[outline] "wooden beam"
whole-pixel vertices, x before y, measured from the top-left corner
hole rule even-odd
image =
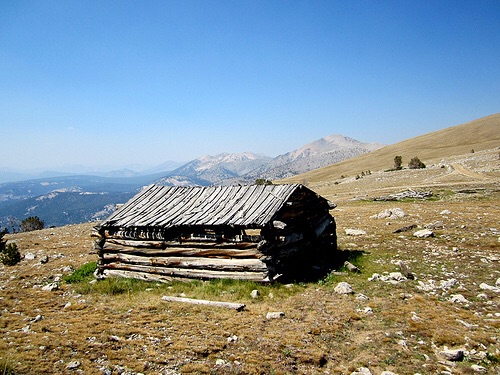
[[[163,296],[161,300],[168,302],[176,302],[193,304],[198,305],[205,305],[224,308],[233,309],[237,311],[241,311],[245,308],[246,304],[215,301],[185,298],[181,297]]]
[[[101,256],[105,263],[120,263],[134,265],[140,265],[158,267],[170,267],[211,270],[220,271],[238,271],[261,272],[266,272],[267,268],[265,263],[257,259],[227,259],[211,258],[189,257],[152,257],[127,254],[113,253],[103,253]]]

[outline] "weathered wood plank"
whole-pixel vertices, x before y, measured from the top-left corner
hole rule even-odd
[[[141,272],[163,276],[186,278],[209,279],[220,279],[224,278],[244,280],[260,282],[269,282],[268,274],[263,272],[254,272],[220,271],[209,270],[189,269],[159,267],[136,265],[126,265],[122,263],[109,263],[101,266],[100,268],[103,272],[103,275],[106,275],[107,270],[116,270],[137,272]]]
[[[176,302],[193,304],[198,305],[205,305],[224,308],[233,309],[237,311],[243,310],[246,306],[245,304],[228,302],[214,301],[203,300],[197,299],[193,299],[181,297],[168,296],[164,296],[160,299],[167,302]]]
[[[102,257],[105,265],[108,262],[120,262],[125,264],[140,265],[158,267],[170,267],[183,268],[200,269],[220,271],[267,272],[266,264],[257,259],[228,259],[210,258],[188,257],[152,257],[118,253],[112,254],[103,252]]]
[[[127,254],[132,254],[148,256],[178,256],[193,257],[191,256],[206,257],[233,258],[251,258],[258,259],[262,257],[263,253],[259,251],[256,247],[242,250],[229,248],[206,248],[208,249],[192,247],[170,247],[165,249],[149,248],[138,248],[119,245],[106,242],[102,248],[106,252],[121,252]]]

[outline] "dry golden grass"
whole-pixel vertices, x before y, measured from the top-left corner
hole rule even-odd
[[[386,370],[401,374],[433,374],[448,370],[454,373],[471,373],[472,364],[484,366],[491,375],[500,372],[500,293],[481,289],[480,283],[493,285],[500,276],[500,246],[499,237],[500,197],[499,180],[490,172],[499,167],[492,158],[487,178],[482,180],[450,171],[447,179],[431,170],[391,172],[379,187],[374,174],[348,183],[325,185],[321,188],[340,206],[332,212],[336,217],[339,249],[350,256],[362,272],[328,276],[322,280],[291,286],[260,286],[262,296],[256,300],[239,295],[235,284],[221,283],[214,288],[208,283],[156,285],[115,295],[98,293],[78,285],[61,283],[59,291],[43,291],[40,287],[77,268],[97,258],[91,251],[91,223],[33,232],[7,235],[8,240],[16,242],[23,255],[29,252],[38,254],[34,260],[23,259],[16,267],[0,266],[0,360],[9,362],[18,374],[103,374],[105,370],[151,374],[349,374],[360,366],[368,367],[374,375]],[[366,197],[398,191],[402,186],[413,187],[418,184],[437,193],[431,201],[376,202],[351,198],[357,196]],[[248,304],[243,312],[210,307],[161,302],[161,295],[180,293],[195,298],[203,297]],[[397,260],[404,261],[417,278],[396,284],[367,280],[375,272],[381,274],[398,271]],[[424,239],[413,238],[412,232],[393,233],[394,229],[413,224],[420,228],[438,220],[443,221],[443,229],[435,229],[435,237]],[[445,362],[437,353],[445,347],[466,349],[466,361],[456,364]],[[404,218],[392,220],[370,218],[384,209],[398,207],[408,213]],[[336,294],[333,290],[339,281],[348,281],[353,287],[356,295],[344,296]],[[466,156],[453,159],[473,174],[483,172]],[[454,286],[425,291],[420,288],[433,282],[437,284],[456,279]],[[354,237],[345,234],[345,228],[364,229],[367,235]],[[265,315],[271,311],[283,311],[284,318],[268,320]],[[452,303],[449,297],[461,293],[469,303]],[[71,361],[81,362],[76,371],[66,368]],[[50,256],[47,264],[38,263],[42,255]],[[484,151],[473,154],[478,158],[488,154]],[[355,298],[361,293],[370,298],[366,300]],[[450,214],[440,214],[445,208]],[[368,306],[373,313],[365,313]]]

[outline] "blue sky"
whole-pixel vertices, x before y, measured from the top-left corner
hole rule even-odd
[[[69,1],[39,1],[5,0],[0,3],[0,168],[47,168],[77,164],[97,167],[154,166],[169,160],[186,161],[207,154],[249,151],[276,156],[328,135],[338,133],[366,142],[392,143],[499,112],[500,102],[500,1],[403,1],[270,1]]]

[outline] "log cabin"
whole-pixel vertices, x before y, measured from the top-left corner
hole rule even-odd
[[[96,277],[118,276],[167,282],[173,279],[203,279],[226,278],[268,282],[300,278],[315,268],[326,266],[336,250],[336,227],[334,218],[329,212],[335,205],[301,184],[222,186],[189,187],[150,185],[145,188],[94,229],[94,246],[99,256]]]

